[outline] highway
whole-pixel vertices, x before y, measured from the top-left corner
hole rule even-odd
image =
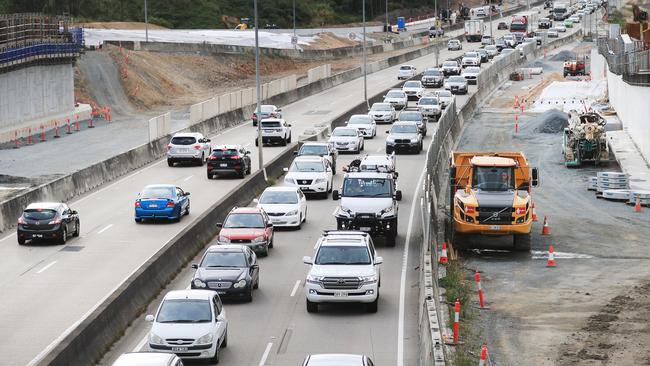
[[[205,180],[205,167],[168,167],[162,159],[68,203],[81,214],[81,237],[70,240],[65,247],[54,244],[17,246],[14,232],[0,239],[0,293],[4,294],[0,307],[0,321],[5,329],[12,329],[11,335],[0,346],[4,365],[23,365],[32,363],[51,348],[87,314],[100,304],[109,294],[171,238],[239,183],[237,179]],[[373,354],[380,364],[396,364],[400,323],[404,330],[404,364],[411,365],[410,357],[416,357],[417,344],[415,296],[417,292],[417,272],[409,271],[403,288],[400,279],[403,268],[412,269],[419,262],[411,252],[409,266],[403,267],[402,258],[408,228],[420,221],[410,217],[411,205],[424,159],[422,154],[399,157],[400,182],[405,198],[401,205],[399,242],[396,248],[379,250],[385,259],[383,271],[384,279],[379,312],[373,315],[337,310],[307,316],[300,292],[290,297],[297,280],[303,279],[306,269],[300,261],[303,255],[313,254],[309,251],[322,229],[332,228],[334,201],[310,201],[309,224],[300,232],[279,232],[276,248],[262,262],[262,286],[253,303],[227,306],[232,326],[232,348],[224,353],[224,364],[255,365],[268,344],[272,343],[269,357],[295,362],[307,351],[322,352],[338,349]],[[283,115],[291,124],[294,138],[310,127],[330,121],[342,112],[361,102],[363,97],[363,82],[361,78],[283,107]],[[142,186],[155,183],[173,183],[190,192],[192,213],[179,223],[138,225],[133,222],[133,201]],[[257,154],[253,143],[255,134],[250,121],[212,137],[213,146],[222,143],[242,143],[251,150],[255,168]],[[396,83],[397,66],[368,75],[368,87],[371,95]],[[435,55],[430,55],[408,62],[421,70],[434,65]],[[383,126],[376,139],[367,143],[367,152],[383,151]],[[480,46],[475,44],[464,44],[464,51],[441,52],[440,61]],[[284,329],[291,329],[291,347],[278,348]],[[283,150],[280,146],[263,149],[266,162]],[[404,317],[398,318],[400,298],[404,298]],[[250,314],[265,321],[250,324]],[[461,107],[467,97],[461,96],[456,99]],[[352,157],[342,155],[341,162]],[[416,242],[411,249],[417,252]]]

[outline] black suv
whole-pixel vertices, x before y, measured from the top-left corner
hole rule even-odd
[[[207,178],[211,179],[217,175],[230,174],[235,174],[242,178],[247,174],[251,174],[251,163],[250,152],[245,149],[242,145],[221,145],[214,148],[208,159],[207,166]]]
[[[17,240],[20,245],[25,244],[26,240],[45,239],[52,239],[57,241],[61,244],[65,244],[69,236],[78,237],[80,232],[80,223],[78,213],[63,203],[44,202],[42,203],[32,203],[24,210],[17,223]]]

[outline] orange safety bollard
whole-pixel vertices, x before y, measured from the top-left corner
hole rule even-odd
[[[548,221],[546,215],[544,218],[543,225],[542,235],[550,235],[550,227],[548,223]]]
[[[71,127],[71,123],[69,118],[67,118],[67,127],[66,134],[72,134]]]
[[[15,134],[15,144],[14,149],[16,149],[20,148],[20,139],[18,135],[18,131],[15,131],[14,136]]]
[[[28,131],[29,135],[28,133],[28,139],[27,143],[28,145],[32,145],[33,143],[33,138],[31,126]]]
[[[636,213],[640,213],[642,211],[641,208],[640,195],[637,194],[636,196],[636,200],[634,210]]]
[[[45,138],[44,125],[42,125],[40,126],[41,132],[41,142],[45,142],[46,140]]]
[[[477,284],[479,300],[479,304],[481,309],[485,309],[484,300],[484,295],[482,287],[481,280],[480,272],[477,270],[475,274],[475,279]]]
[[[533,200],[531,204],[532,216],[532,221],[538,221],[538,218],[536,214],[535,207],[535,203]]]
[[[460,309],[460,303],[459,299],[456,299],[454,307],[454,314],[453,335],[453,343],[458,345],[459,341],[459,331]]]
[[[58,121],[55,121],[55,133],[54,138],[60,138],[59,130]]]

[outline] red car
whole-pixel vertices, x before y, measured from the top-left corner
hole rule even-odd
[[[264,257],[268,255],[269,248],[273,248],[273,237],[274,231],[273,226],[267,214],[261,208],[247,207],[235,207],[230,212],[223,223],[218,223],[217,226],[221,228],[217,241],[218,244],[239,244],[247,246]]]

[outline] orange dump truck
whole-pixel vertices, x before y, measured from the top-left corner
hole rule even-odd
[[[538,185],[538,172],[536,168],[531,168],[522,152],[452,152],[450,160],[450,199],[453,215],[452,226],[453,243],[458,246],[467,247],[463,237],[472,234],[495,236],[513,235],[515,250],[529,250],[531,246],[532,208],[531,188]]]

